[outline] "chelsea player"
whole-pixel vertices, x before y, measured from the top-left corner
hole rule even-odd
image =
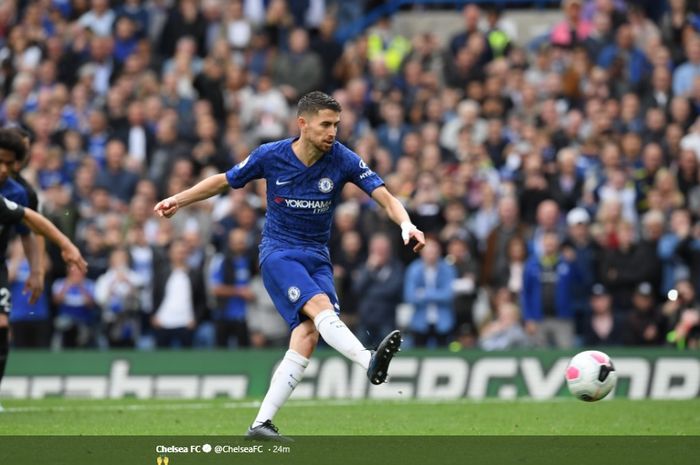
[[[260,249],[260,260],[263,282],[278,310],[290,326],[291,334],[289,348],[274,374],[257,416],[246,435],[253,438],[282,439],[272,421],[277,412],[289,397],[301,378],[320,336],[332,347],[367,370],[367,374],[372,384],[381,384],[386,380],[389,363],[400,347],[401,337],[397,329],[386,336],[374,352],[366,349],[338,317],[339,307],[333,280],[333,271],[327,246],[335,207],[339,202],[343,185],[348,182],[356,184],[384,208],[390,218],[401,227],[404,244],[415,241],[414,252],[420,251],[425,244],[424,234],[414,226],[401,202],[389,193],[380,177],[369,168],[359,156],[335,140],[340,119],[341,106],[334,98],[315,90],[303,96],[298,103],[297,120],[301,136],[262,145],[229,171],[209,177],[189,189],[159,202],[153,209],[159,216],[170,217],[181,208],[224,192],[229,188],[240,188],[250,181],[264,178],[267,183],[267,213]]]

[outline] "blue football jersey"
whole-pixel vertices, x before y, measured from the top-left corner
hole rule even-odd
[[[342,189],[345,183],[352,182],[369,195],[378,187],[383,185],[382,179],[368,167],[358,155],[337,141],[327,153],[311,166],[307,167],[298,159],[292,149],[292,143],[295,139],[291,138],[262,145],[254,151],[244,160],[225,173],[230,187],[241,188],[251,180],[264,178],[267,182],[267,213],[260,250],[261,264],[270,252],[280,248],[301,247],[321,249],[325,250],[330,236],[334,210],[339,202]]]

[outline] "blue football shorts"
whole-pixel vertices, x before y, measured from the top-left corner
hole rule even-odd
[[[301,312],[304,305],[314,296],[320,294],[326,294],[330,300],[337,314],[340,309],[337,296],[335,291],[332,265],[326,256],[318,251],[299,249],[287,249],[274,251],[265,258],[261,265],[261,273],[265,287],[278,311],[288,324],[291,331],[303,321],[309,319],[306,315]]]

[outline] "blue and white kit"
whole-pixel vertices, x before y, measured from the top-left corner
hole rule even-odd
[[[292,145],[295,139],[291,138],[262,145],[254,151],[244,160],[225,173],[230,187],[240,188],[254,179],[265,179],[267,183],[267,211],[260,249],[260,261],[263,281],[267,290],[280,313],[292,330],[307,318],[299,312],[308,300],[315,295],[323,293],[327,294],[335,308],[336,313],[340,311],[333,283],[333,271],[327,246],[330,236],[334,210],[338,204],[344,184],[352,182],[369,195],[377,188],[384,184],[380,177],[370,169],[358,155],[339,142],[334,142],[333,147],[311,166],[304,165],[293,152]]]

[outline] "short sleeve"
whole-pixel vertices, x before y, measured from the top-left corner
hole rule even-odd
[[[25,212],[24,207],[8,199],[3,196],[0,196],[0,224],[4,225],[13,224],[17,224],[21,222],[24,217]]]
[[[249,182],[253,180],[262,178],[264,175],[263,158],[264,152],[259,148],[254,151],[245,159],[226,172],[226,177],[227,181],[232,188],[240,188],[244,186]]]
[[[348,149],[345,149],[347,179],[362,189],[366,194],[370,195],[377,188],[385,184],[383,180],[364,162],[360,156]]]

